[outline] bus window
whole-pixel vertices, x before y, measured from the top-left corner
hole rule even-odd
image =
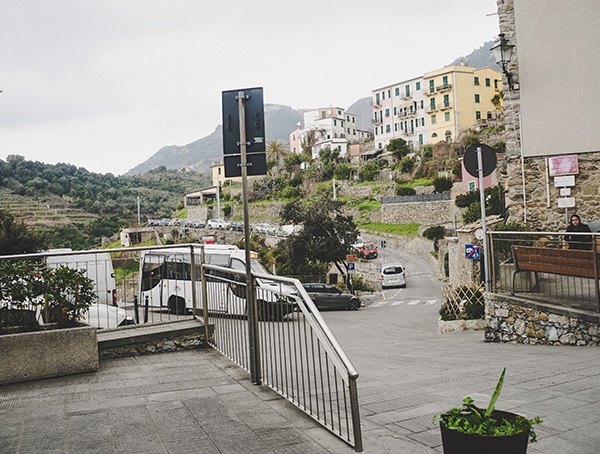
[[[190,264],[181,262],[166,262],[166,275],[167,279],[182,280],[191,280]]]
[[[162,280],[162,276],[164,273],[164,264],[152,263],[144,263],[142,272],[141,289],[142,291],[146,291],[150,290],[156,286]]]

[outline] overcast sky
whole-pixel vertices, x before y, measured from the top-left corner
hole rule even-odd
[[[284,0],[3,0],[0,16],[0,116],[0,160],[12,154],[47,163],[67,162],[100,173],[123,174],[167,145],[184,145],[211,133],[221,121],[221,91],[263,86],[265,103],[284,104],[296,109],[335,106],[346,108],[359,99],[370,96],[373,89],[418,76],[445,65],[498,36],[497,0],[305,0],[294,3]]]

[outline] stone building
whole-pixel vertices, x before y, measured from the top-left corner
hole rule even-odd
[[[596,56],[600,45],[600,35],[596,32],[600,21],[600,3],[595,0],[582,0],[575,5],[569,2],[546,2],[542,0],[497,0],[500,30],[514,47],[507,71],[511,76],[511,88],[505,74],[504,107],[507,148],[507,172],[506,183],[510,212],[509,222],[524,223],[534,230],[549,231],[565,230],[570,214],[578,213],[585,222],[600,220],[600,136],[596,129],[600,121],[600,93],[596,81],[600,67]]]

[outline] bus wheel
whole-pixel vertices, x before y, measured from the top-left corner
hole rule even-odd
[[[186,306],[185,301],[183,298],[172,295],[168,301],[168,305],[170,313],[178,315],[186,315]]]

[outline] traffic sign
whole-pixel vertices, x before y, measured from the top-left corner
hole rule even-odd
[[[473,260],[480,260],[481,256],[481,250],[479,245],[475,244],[465,244],[465,258]]]
[[[349,262],[356,262],[357,258],[357,255],[355,254],[350,254],[346,255],[346,261]]]
[[[496,167],[496,152],[490,147],[483,144],[476,143],[468,147],[465,153],[463,160],[466,171],[473,177],[478,177],[478,165],[477,148],[481,150],[482,157],[483,175],[485,177],[491,174]]]
[[[230,178],[242,176],[241,163],[241,127],[244,127],[247,176],[266,175],[266,153],[263,93],[262,87],[222,91],[222,115],[223,121],[222,125],[225,177]],[[243,113],[244,124],[240,126],[240,120]],[[243,107],[239,107],[241,102]],[[244,94],[240,97],[240,93]]]
[[[355,272],[355,262],[348,262],[347,264],[347,268],[348,274],[354,274]]]

